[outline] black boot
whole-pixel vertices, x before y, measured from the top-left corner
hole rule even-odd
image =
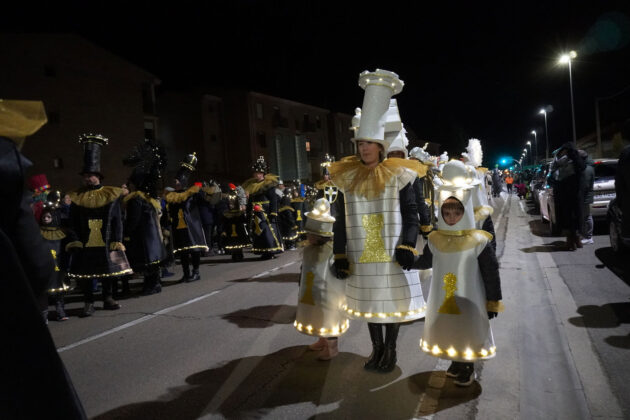
[[[195,281],[200,280],[200,275],[198,270],[193,270],[192,275],[187,281],[187,282],[191,282]]]
[[[373,347],[372,352],[368,360],[364,365],[364,369],[372,371],[377,369],[379,361],[380,361],[383,354],[384,345],[383,340],[382,324],[368,323],[368,328]]]
[[[187,253],[183,253],[180,258],[181,258],[181,262],[183,273],[183,277],[178,281],[182,282],[186,282],[190,281],[190,259],[188,254]]]
[[[391,323],[386,325],[386,331],[385,346],[384,350],[383,355],[378,365],[378,371],[384,373],[393,371],[396,365],[397,360],[396,353],[396,345],[400,324],[398,323]]]

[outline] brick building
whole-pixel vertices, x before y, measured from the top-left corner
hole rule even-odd
[[[78,136],[83,133],[99,133],[109,138],[110,144],[103,149],[102,164],[106,185],[119,185],[123,183],[131,171],[122,166],[121,160],[142,138],[156,136],[157,118],[155,114],[154,87],[161,82],[155,76],[86,40],[76,35],[52,34],[1,34],[0,39],[0,56],[5,58],[0,76],[0,92],[4,99],[43,100],[49,122],[37,133],[26,141],[22,152],[35,164],[30,173],[45,173],[53,188],[68,189],[77,187],[82,181],[77,174],[82,165],[82,148],[78,143]]]

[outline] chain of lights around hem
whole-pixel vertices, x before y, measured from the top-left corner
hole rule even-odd
[[[379,318],[383,319],[388,318],[405,318],[411,315],[415,315],[426,311],[426,304],[421,308],[417,310],[413,310],[405,312],[378,313],[364,312],[356,311],[347,308],[347,305],[345,305],[341,308],[345,311],[350,315],[357,317],[362,317],[368,319],[375,318]]]
[[[342,323],[340,327],[328,328],[330,329],[324,328],[319,329],[315,328],[311,325],[304,326],[302,323],[298,323],[296,319],[293,325],[299,331],[306,334],[312,335],[327,334],[331,334],[336,335],[343,334],[349,327],[349,320],[347,320],[343,323]]]
[[[451,358],[458,357],[459,353],[452,346],[445,350],[441,349],[437,345],[429,346],[431,345],[422,339],[420,339],[420,347],[425,353],[430,353],[434,356],[439,356],[445,353]],[[488,349],[482,349],[478,352],[474,352],[472,349],[468,348],[462,353],[463,359],[467,360],[471,360],[482,359],[493,357],[496,353],[496,346],[493,346]]]

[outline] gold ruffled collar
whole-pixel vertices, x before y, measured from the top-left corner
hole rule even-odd
[[[448,253],[460,252],[466,250],[476,247],[478,244],[491,241],[493,236],[486,231],[474,229],[468,230],[453,231],[441,230],[435,230],[428,235],[429,242],[437,249],[441,252]]]
[[[336,162],[333,162],[329,168],[330,176],[333,183],[344,192],[347,192],[370,199],[376,198],[384,192],[385,186],[391,178],[401,176],[407,168],[419,175],[422,170],[419,161],[396,158],[389,158],[382,161],[375,168],[369,168],[363,164],[357,156],[348,156]]]
[[[326,187],[334,187],[335,185],[329,179],[328,181],[324,180],[320,180],[314,184],[314,187],[317,189],[322,190]]]
[[[160,202],[156,199],[150,196],[146,193],[142,191],[135,191],[130,193],[124,197],[123,202],[126,205],[128,201],[136,197],[137,197],[151,204],[155,209],[158,214],[161,210]]]
[[[67,236],[66,235],[61,228],[57,227],[45,227],[41,226],[40,228],[40,232],[43,238],[47,240],[59,240],[63,239]]]
[[[195,185],[184,191],[180,192],[173,191],[168,193],[165,197],[166,203],[180,203],[186,201],[190,197],[199,192],[201,188]]]
[[[102,207],[114,201],[122,195],[122,189],[118,187],[108,186],[102,186],[95,190],[83,188],[69,193],[72,202],[81,207],[90,208],[97,208]]]
[[[279,176],[272,174],[266,174],[263,180],[259,182],[256,178],[251,178],[247,180],[242,184],[242,188],[250,195],[259,193],[260,192],[268,190],[269,188],[277,186],[279,183]]]

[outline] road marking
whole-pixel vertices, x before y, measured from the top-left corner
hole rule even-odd
[[[526,211],[524,207],[523,206],[523,202],[521,201],[519,201],[519,204],[523,213],[526,213]]]
[[[147,315],[135,320],[103,332],[84,339],[69,345],[61,347],[57,349],[58,353],[66,351],[87,343],[122,330],[126,329],[147,321],[156,317],[173,311],[204,299],[214,295],[220,293],[220,289],[189,300],[185,302],[163,309],[153,314]]]
[[[263,277],[281,269],[289,266],[296,263],[296,261],[293,261],[288,263],[260,273],[256,275],[251,277],[247,280],[255,279],[258,278]]]

